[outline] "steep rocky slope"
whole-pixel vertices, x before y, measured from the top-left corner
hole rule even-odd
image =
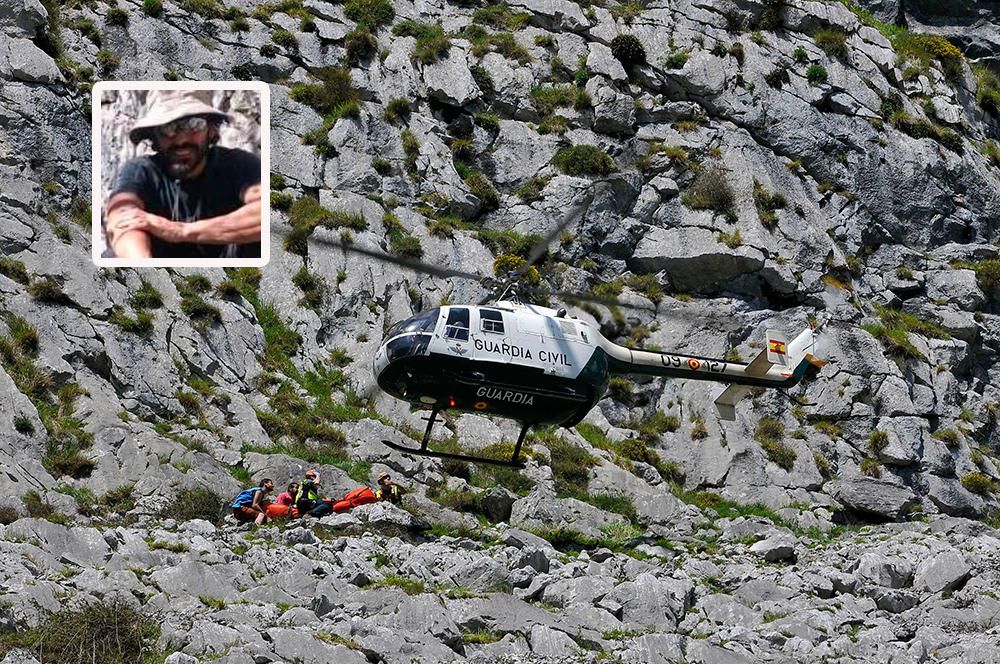
[[[29,643],[53,611],[119,596],[160,623],[155,649],[222,661],[591,661],[978,661],[998,661],[996,530],[973,519],[995,523],[1000,302],[1000,119],[995,47],[973,31],[998,20],[989,2],[975,16],[929,17],[919,3],[900,5],[912,33],[881,21],[901,13],[834,2],[721,1],[579,4],[565,0],[523,0],[492,8],[473,3],[296,2],[69,2],[18,0],[0,7],[0,309],[0,493],[2,497],[6,647]],[[380,444],[384,438],[408,440],[421,418],[373,387],[370,362],[387,325],[425,307],[481,298],[479,283],[413,275],[322,243],[334,239],[484,274],[515,260],[569,210],[574,220],[540,266],[543,288],[591,291],[657,310],[573,309],[625,343],[747,359],[759,350],[764,327],[798,330],[814,315],[830,316],[823,350],[830,363],[816,380],[788,394],[762,393],[738,407],[738,422],[719,422],[711,405],[718,386],[648,379],[619,382],[576,431],[539,432],[523,474],[409,459]],[[98,79],[262,79],[272,84],[272,260],[264,270],[96,270],[89,261],[89,82]],[[229,496],[255,478],[291,479],[319,466],[331,496],[389,470],[410,490],[403,510],[382,505],[310,526],[253,530],[179,517],[217,517],[212,495]],[[512,424],[464,414],[441,424],[435,435],[450,447],[499,449],[517,433]],[[951,36],[962,51],[916,30]]]

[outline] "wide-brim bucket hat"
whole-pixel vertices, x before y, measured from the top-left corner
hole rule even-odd
[[[230,123],[232,118],[226,113],[216,108],[209,103],[211,91],[159,90],[150,93],[151,101],[146,111],[133,126],[129,133],[130,139],[135,145],[147,138],[153,138],[153,130],[157,127],[163,126],[181,118],[192,116],[215,117]],[[203,95],[209,95],[208,99],[204,99]]]

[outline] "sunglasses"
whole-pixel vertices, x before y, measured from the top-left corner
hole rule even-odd
[[[173,137],[182,133],[189,133],[201,131],[207,127],[208,121],[202,117],[185,117],[155,128],[155,133],[161,137]]]

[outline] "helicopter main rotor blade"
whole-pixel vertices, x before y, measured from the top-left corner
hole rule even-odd
[[[580,216],[592,203],[594,196],[592,189],[588,189],[584,200],[573,205],[566,212],[553,230],[533,246],[526,259],[526,264],[520,270],[525,271],[536,263],[547,251],[550,244],[559,237],[564,230]]]
[[[592,203],[594,196],[593,190],[589,187],[583,200],[573,205],[564,214],[554,229],[536,243],[529,252],[523,265],[509,273],[507,277],[482,299],[478,302],[478,306],[482,306],[494,299],[494,293],[502,293],[513,283],[531,269],[538,260],[547,253],[549,245],[560,236],[563,231],[580,216]],[[627,307],[630,305],[618,305]],[[607,305],[606,301],[601,303]]]
[[[416,272],[443,278],[460,278],[474,280],[483,284],[494,278],[487,275],[482,275],[434,265],[416,260],[399,257],[385,252],[343,243],[336,240],[311,235],[308,241],[314,241],[349,252],[370,257],[376,260],[392,264]],[[588,293],[560,290],[547,294],[570,303],[576,302],[589,302],[606,306],[657,313],[657,307],[654,302],[653,307],[623,302],[613,297],[595,295]],[[482,306],[494,301],[494,292],[501,292],[518,275],[515,273],[479,302],[477,306]],[[272,227],[272,232],[282,235],[286,234],[281,230]],[[671,312],[672,316],[685,316],[683,312]],[[543,240],[535,246],[545,246]],[[564,228],[566,224],[565,219],[560,226]],[[544,248],[537,256],[544,255]],[[566,218],[572,218],[571,213]]]
[[[561,299],[571,304],[575,302],[589,302],[613,308],[621,308],[644,311],[656,313],[658,308],[654,302],[651,306],[646,306],[619,301],[615,298],[570,291],[556,291],[549,294],[552,296]]]
[[[378,251],[336,241],[312,235],[308,240],[317,242],[349,252],[367,256],[414,271],[444,278],[459,278],[475,280],[480,282],[491,277],[450,268],[433,265],[417,260],[399,257],[382,251]],[[271,229],[277,233],[282,234],[281,230]]]

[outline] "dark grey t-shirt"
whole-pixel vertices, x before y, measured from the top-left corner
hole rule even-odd
[[[261,165],[258,157],[246,151],[216,146],[210,149],[205,171],[196,179],[175,179],[169,174],[163,154],[155,154],[130,160],[123,168],[113,194],[126,192],[135,194],[142,200],[146,211],[175,221],[190,222],[228,214],[243,206],[243,196],[249,187],[261,183]],[[261,254],[260,242],[235,245],[218,245],[187,243],[169,243],[152,236],[152,257],[157,258],[258,258]]]

